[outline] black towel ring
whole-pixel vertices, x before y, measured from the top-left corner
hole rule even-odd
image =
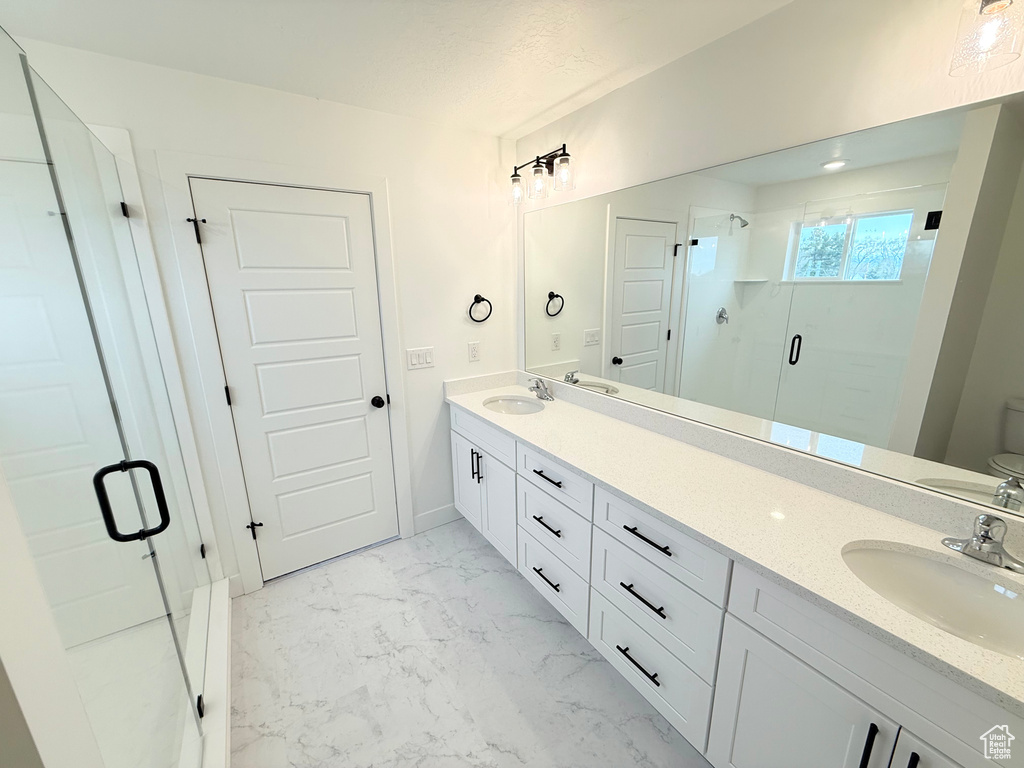
[[[561,295],[552,291],[548,293],[548,300],[545,309],[546,314],[550,317],[555,317],[561,312],[564,307],[564,299]],[[560,301],[557,311],[553,312],[551,310],[551,302],[557,299]]]
[[[473,322],[482,323],[488,319],[493,311],[493,307],[490,301],[479,294],[474,295],[473,303],[469,306],[468,315]],[[473,311],[474,307],[481,303],[486,303],[488,306],[487,314],[483,317],[479,319],[473,316]]]

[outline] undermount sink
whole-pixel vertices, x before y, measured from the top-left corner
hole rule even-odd
[[[842,557],[851,571],[874,591],[902,609],[942,630],[980,646],[1014,658],[1024,659],[1024,594],[1024,589],[1010,579],[1002,580],[996,568],[989,579],[959,567],[950,560],[926,550],[909,547],[889,550],[884,543],[856,542],[843,549]]]
[[[516,415],[526,415],[540,412],[545,406],[540,400],[526,397],[514,396],[497,396],[486,399],[483,404],[487,408],[498,413]]]
[[[577,386],[610,395],[614,395],[619,392],[618,388],[608,384],[590,381],[581,381],[576,382]]]

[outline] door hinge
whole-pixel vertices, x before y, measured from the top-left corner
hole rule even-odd
[[[252,522],[244,527],[251,531],[252,538],[254,542],[257,540],[256,527],[263,527],[263,523]]]
[[[390,394],[386,394],[386,401],[389,406],[391,403],[391,401]]]
[[[129,209],[125,201],[121,201],[120,206],[123,217],[130,218]]]
[[[200,719],[204,718],[205,710],[205,706],[203,696],[201,693],[197,698],[196,707],[197,712]]]
[[[229,386],[225,384],[224,390],[226,401],[228,406],[232,406],[232,403]]]
[[[928,212],[924,229],[926,231],[939,229],[943,212],[940,210]]]
[[[206,559],[206,548],[204,543],[200,545],[200,554],[202,559]]]
[[[698,244],[698,239],[694,238],[689,241],[689,245],[692,246],[697,246]]]
[[[197,244],[202,244],[199,223],[206,223],[207,220],[204,218],[200,219],[194,218],[187,218],[186,221],[192,223],[194,228],[195,236]]]
[[[671,329],[668,329],[667,334],[667,340],[671,341]]]

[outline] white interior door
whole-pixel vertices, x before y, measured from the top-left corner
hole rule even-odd
[[[144,542],[115,543],[107,535],[92,487],[92,476],[100,466],[121,460],[124,456],[85,307],[47,167],[37,163],[5,162],[0,169],[0,461],[64,642],[69,648],[165,615],[166,611]],[[131,485],[122,476],[108,484],[111,504],[122,530],[135,531],[144,526]]]
[[[256,540],[265,580],[398,535],[388,408],[374,406],[372,399],[386,394],[370,204],[368,195],[262,184],[192,178],[190,183],[196,214],[201,220],[202,246],[253,522],[261,523]]]
[[[671,316],[676,236],[676,223],[617,218],[615,224],[615,239],[609,353],[604,365],[605,377],[648,390],[665,391],[670,352],[677,340],[669,339]]]

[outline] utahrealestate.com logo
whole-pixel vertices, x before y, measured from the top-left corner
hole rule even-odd
[[[984,742],[984,757],[988,759],[999,760],[1008,760],[1011,755],[1011,742],[1016,738],[1010,733],[1007,725],[998,725],[981,735],[980,739]]]

